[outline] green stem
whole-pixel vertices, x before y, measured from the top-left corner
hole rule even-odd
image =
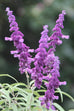
[[[31,105],[33,98],[33,94],[34,90],[33,86],[31,87],[32,93],[29,106],[29,111],[31,111]]]
[[[27,80],[27,88],[29,89],[30,88],[29,77],[28,73],[26,72],[25,72]],[[29,107],[27,110],[27,111],[31,111],[31,106],[32,98],[33,94],[32,94]],[[33,92],[32,91],[32,93],[33,93]]]
[[[29,76],[27,72],[25,72],[27,80],[27,86],[28,90],[30,87],[29,80]]]

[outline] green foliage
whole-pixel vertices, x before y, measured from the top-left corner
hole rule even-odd
[[[46,111],[48,110],[44,107],[46,106],[41,106],[40,103],[39,99],[37,98],[41,97],[40,92],[45,92],[46,90],[44,88],[40,90],[36,90],[36,87],[34,85],[34,81],[32,81],[31,80],[30,85],[29,89],[25,83],[23,83],[17,82],[17,80],[11,76],[7,74],[5,75],[4,73],[3,76],[9,77],[15,80],[16,82],[17,83],[10,84],[6,83],[0,84],[0,111]],[[67,96],[73,101],[74,101],[74,99],[68,94],[60,90],[62,89],[58,88],[55,92],[55,93],[59,93],[61,97],[61,100],[63,100],[63,94]],[[55,109],[58,109],[60,111],[65,111],[59,104],[55,103],[52,104],[57,108]],[[52,111],[50,108],[48,111]],[[70,109],[69,111],[71,111]]]
[[[59,104],[55,103],[52,104],[60,111],[65,111]]]
[[[40,105],[40,101],[33,97],[36,96],[37,96],[36,91],[34,91],[34,94],[31,89],[26,89],[26,85],[23,83],[17,83],[9,85],[10,84],[3,83],[5,84],[0,84],[0,105],[1,111],[5,111],[3,110],[8,111],[19,111],[17,110],[22,111],[27,111],[34,108],[37,109],[35,108],[39,109],[37,108],[41,109],[40,108],[42,109]]]
[[[58,88],[56,92],[55,90],[55,93],[59,93],[61,98],[61,102],[63,102],[63,95],[67,96],[69,98],[74,102],[74,98],[67,93],[60,90],[62,89]]]
[[[0,74],[0,77],[8,77],[12,79],[16,82],[18,82],[16,79],[8,74]]]

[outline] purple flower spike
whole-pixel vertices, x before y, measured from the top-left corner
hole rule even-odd
[[[49,39],[48,34],[48,25],[44,25],[46,26],[43,26],[43,31],[41,33],[41,37],[39,41],[39,48],[38,48],[34,51],[38,54],[35,55],[34,62],[34,66],[35,66],[32,70],[32,74],[31,75],[32,79],[36,80],[35,81],[35,86],[38,88],[40,88],[42,83],[43,78],[43,74],[42,71],[43,73],[43,68],[45,64],[44,63],[45,57],[46,59],[47,53],[46,48],[48,48],[48,37]]]
[[[18,57],[19,61],[19,68],[20,66],[19,70],[21,73],[22,75],[26,70],[27,72],[31,70],[31,66],[30,68],[31,63],[33,60],[33,59],[30,54],[29,52],[34,52],[34,50],[28,48],[30,47],[26,46],[27,45],[23,43],[24,41],[23,36],[25,35],[23,33],[19,31],[18,23],[15,21],[15,16],[13,15],[13,11],[10,11],[10,8],[8,7],[7,6],[6,10],[8,17],[10,25],[10,27],[9,31],[12,32],[11,36],[9,37],[5,37],[5,40],[8,41],[13,41],[14,45],[16,48],[16,50],[15,51],[11,51],[11,54],[15,55],[14,56],[14,57]]]
[[[68,39],[69,39],[69,36],[67,35],[63,35],[61,31],[61,28],[64,28],[63,24],[64,18],[65,13],[66,15],[65,11],[62,11],[62,14],[59,14],[59,18],[57,19],[56,24],[52,31],[54,31],[53,33],[49,38],[47,42],[47,47],[44,47],[48,50],[46,55],[43,61],[42,61],[44,64],[42,72],[43,70],[43,79],[44,79],[48,82],[45,82],[45,85],[47,89],[47,91],[46,91],[44,96],[39,98],[41,101],[41,105],[46,104],[46,108],[49,109],[50,107],[52,107],[50,108],[55,110],[54,106],[53,105],[53,100],[58,99],[58,96],[55,96],[55,89],[59,87],[61,85],[66,85],[66,81],[62,82],[59,81],[58,77],[60,77],[59,67],[60,61],[59,62],[59,57],[55,56],[54,52],[56,51],[56,45],[58,45],[62,44],[62,40],[59,38],[65,39],[63,38]],[[45,31],[43,31],[42,33],[43,35]],[[44,26],[44,30],[45,28],[46,27],[48,26]],[[51,106],[50,104],[51,102]],[[45,38],[44,39],[45,41]]]
[[[60,40],[60,38],[65,39],[63,38],[68,39],[69,39],[69,36],[67,35],[63,35],[61,31],[61,27],[63,29],[64,28],[63,24],[64,18],[64,16],[66,13],[64,9],[60,15],[59,13],[59,17],[56,21],[56,23],[55,27],[51,30],[54,31],[52,35],[50,37],[49,47],[53,46],[52,47],[52,51],[50,48],[49,53],[54,50],[55,52],[56,45],[58,45],[62,44],[62,40]]]

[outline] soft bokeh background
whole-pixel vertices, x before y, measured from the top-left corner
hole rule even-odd
[[[74,96],[74,58],[74,0],[0,0],[0,74],[9,74],[15,77],[18,81],[25,82],[25,75],[21,75],[18,70],[18,60],[12,57],[14,56],[10,55],[10,50],[12,50],[14,49],[13,44],[9,42],[5,42],[4,37],[6,36],[10,36],[8,19],[6,14],[5,9],[6,7],[10,7],[12,11],[13,10],[16,17],[16,19],[19,25],[20,29],[24,34],[24,42],[32,48],[37,48],[38,46],[38,41],[40,38],[40,32],[42,31],[42,27],[44,24],[48,24],[49,26],[49,34],[50,36],[52,32],[51,31],[55,24],[56,19],[58,18],[58,14],[63,10],[66,10],[67,15],[65,17],[65,21],[64,23],[65,29],[62,30],[64,34],[70,35],[70,39],[68,40],[63,40],[63,44],[57,48],[56,56],[57,54],[60,58],[61,62],[60,68],[61,76],[60,80],[62,81],[66,80],[67,82],[67,86],[60,87],[63,89],[61,90],[63,90]],[[73,103],[68,98],[64,97],[64,104],[59,103],[66,109],[74,108],[74,107]],[[3,77],[1,78],[0,76],[0,82],[8,82],[10,83],[15,82],[11,80]]]

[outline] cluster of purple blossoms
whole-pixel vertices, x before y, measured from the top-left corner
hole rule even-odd
[[[5,37],[5,40],[8,41],[13,41],[14,45],[16,48],[16,50],[15,51],[11,51],[11,54],[14,54],[14,57],[18,57],[19,61],[19,70],[21,73],[22,74],[27,71],[27,73],[30,69],[31,68],[30,65],[33,60],[32,55],[31,57],[30,52],[33,52],[35,50],[33,49],[29,49],[28,45],[27,47],[25,43],[24,45],[24,39],[23,38],[24,34],[20,31],[19,32],[19,28],[17,22],[15,21],[15,17],[12,13],[14,12],[9,10],[11,9],[8,7],[7,6],[6,10],[8,17],[10,25],[10,30],[8,31],[12,32],[11,36],[9,37]]]
[[[47,44],[48,44],[48,48],[46,48],[47,50],[47,54],[44,60],[43,59],[44,64],[43,69],[43,79],[48,81],[44,83],[46,84],[45,85],[47,89],[47,91],[45,93],[44,97],[41,97],[39,98],[41,101],[42,106],[44,104],[46,104],[46,108],[49,109],[51,107],[54,111],[55,109],[53,105],[53,101],[54,99],[58,99],[58,96],[53,95],[55,94],[55,89],[59,87],[61,85],[66,85],[66,84],[65,80],[64,82],[60,82],[58,78],[59,76],[60,78],[59,68],[60,60],[59,62],[59,58],[57,55],[56,57],[54,53],[55,51],[56,45],[58,45],[62,44],[62,40],[60,40],[60,38],[64,39],[63,38],[67,39],[70,37],[67,35],[63,35],[61,31],[61,28],[64,28],[63,23],[64,19],[64,15],[66,14],[64,10],[63,10],[61,14],[59,14],[59,18],[57,19],[55,27],[53,29],[54,32],[53,33],[49,38]]]
[[[46,48],[48,48],[48,39],[49,39],[48,35],[48,31],[47,27],[49,26],[45,25],[43,28],[44,30],[45,31],[41,32],[41,39],[39,41],[39,49],[38,47],[35,51],[36,54],[34,58],[34,66],[36,67],[32,68],[31,76],[34,81],[35,79],[35,86],[38,88],[40,88],[42,83],[43,77],[43,73],[45,63],[44,65],[44,63],[45,57],[46,59],[47,53]]]
[[[18,57],[19,61],[19,69],[21,73],[27,72],[31,74],[31,77],[34,81],[35,79],[35,86],[40,89],[41,85],[42,85],[42,81],[45,80],[46,82],[44,83],[47,89],[44,96],[39,98],[41,101],[41,105],[46,104],[46,108],[49,109],[51,107],[54,111],[55,109],[53,105],[53,100],[58,99],[58,96],[55,96],[55,89],[59,87],[61,85],[66,85],[66,82],[60,82],[58,78],[59,76],[60,78],[59,67],[60,61],[58,56],[55,56],[54,52],[56,51],[56,45],[58,45],[62,44],[62,40],[60,38],[64,39],[63,38],[67,39],[70,37],[67,35],[63,35],[61,31],[61,27],[62,29],[64,28],[63,24],[64,18],[65,13],[64,9],[60,15],[59,13],[59,18],[57,19],[56,24],[52,31],[54,31],[52,35],[49,38],[48,33],[48,25],[43,26],[43,31],[41,33],[41,37],[39,41],[39,47],[34,51],[34,49],[29,49],[29,47],[24,44],[23,36],[24,36],[19,30],[17,22],[15,21],[15,17],[12,13],[9,8],[6,8],[7,13],[10,25],[10,31],[13,32],[10,37],[5,37],[5,40],[13,41],[14,45],[16,48],[16,50],[15,51],[11,51],[11,54],[14,54],[14,57]],[[33,59],[30,53],[30,52],[35,52],[36,54],[34,58]],[[34,66],[35,67],[31,68],[31,62],[33,62]]]

